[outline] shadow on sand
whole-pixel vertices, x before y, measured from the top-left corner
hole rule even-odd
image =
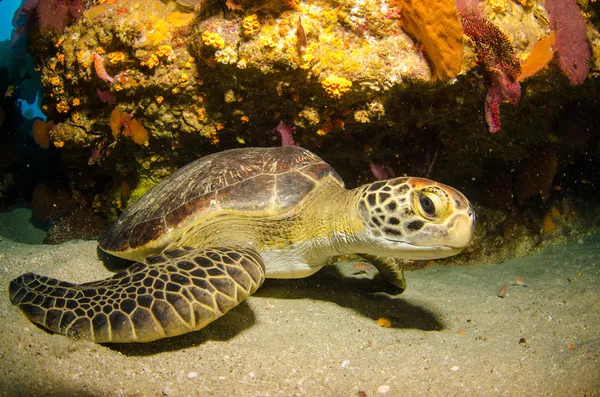
[[[394,328],[419,329],[426,331],[440,331],[445,327],[436,314],[424,308],[410,304],[399,295],[392,295],[388,283],[378,277],[348,277],[340,272],[338,266],[329,266],[307,279],[293,279],[283,280],[267,279],[263,285],[250,299],[274,299],[317,300],[330,302],[353,310],[363,316],[375,320],[383,316],[391,321]],[[106,344],[105,346],[128,356],[145,356],[164,352],[181,350],[200,345],[208,341],[227,341],[253,325],[256,321],[254,313],[246,302],[243,302],[224,316],[201,330],[179,336],[142,344]]]

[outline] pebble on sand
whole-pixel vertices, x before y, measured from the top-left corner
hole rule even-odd
[[[384,317],[380,317],[376,322],[377,325],[381,327],[388,328],[390,328],[392,325],[390,320]]]

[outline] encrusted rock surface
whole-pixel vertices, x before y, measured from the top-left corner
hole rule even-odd
[[[501,132],[488,133],[486,95],[499,80],[497,66],[481,58],[482,50],[466,34],[461,36],[462,48],[456,48],[458,15],[451,0],[428,1],[448,10],[431,16],[408,1],[248,1],[167,3],[156,0],[106,0],[92,6],[61,34],[33,29],[30,42],[46,91],[43,110],[56,125],[49,133],[50,145],[59,148],[67,172],[73,180],[89,179],[85,185],[71,182],[71,188],[91,200],[95,209],[111,217],[177,167],[207,153],[235,147],[273,145],[292,141],[320,154],[338,170],[350,187],[374,179],[374,175],[410,174],[430,177],[461,188],[476,202],[496,209],[520,211],[586,188],[581,180],[598,181],[598,173],[577,176],[573,168],[582,162],[598,162],[600,150],[582,150],[600,145],[598,135],[591,132],[596,124],[599,54],[597,16],[592,5],[580,3],[585,14],[591,55],[589,76],[583,85],[573,87],[553,62],[520,84],[520,103],[501,105]],[[494,40],[512,48],[500,53],[515,59],[498,61],[524,63],[535,44],[549,36],[548,16],[540,1],[489,0],[479,4],[477,15],[500,29]],[[541,206],[533,230],[542,226],[543,214],[553,205]],[[531,172],[548,164],[553,158],[553,172]],[[445,33],[428,26],[433,22],[451,27]],[[453,50],[433,53],[437,43]],[[101,183],[110,177],[113,184]]]

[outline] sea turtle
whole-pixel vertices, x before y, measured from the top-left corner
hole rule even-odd
[[[457,254],[471,242],[474,230],[475,213],[465,196],[453,188],[423,178],[401,177],[367,184],[347,191],[340,176],[318,156],[300,147],[287,146],[274,148],[247,148],[228,150],[203,157],[178,170],[150,190],[124,212],[99,238],[99,248],[110,254],[139,262],[105,280],[74,284],[31,273],[27,273],[12,281],[9,288],[10,300],[32,321],[52,331],[97,342],[145,342],[198,330],[233,308],[258,289],[266,278],[302,278],[318,272],[331,256],[356,253],[372,263],[384,277],[402,291],[405,287],[404,275],[395,258],[432,259]]]

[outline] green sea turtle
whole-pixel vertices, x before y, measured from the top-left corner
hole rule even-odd
[[[331,256],[356,253],[372,263],[385,279],[402,291],[405,287],[404,274],[394,258],[433,259],[457,254],[471,242],[474,230],[474,211],[467,199],[455,189],[426,179],[402,177],[372,183],[347,191],[340,176],[318,156],[302,148],[289,146],[273,148],[249,148],[229,150],[204,157],[178,170],[153,188],[124,212],[99,238],[99,248],[112,255],[138,261],[126,270],[104,280],[75,285],[29,272],[12,281],[9,288],[10,300],[32,321],[54,332],[98,342],[145,342],[198,330],[233,308],[258,289],[266,278],[302,278],[318,272]]]

